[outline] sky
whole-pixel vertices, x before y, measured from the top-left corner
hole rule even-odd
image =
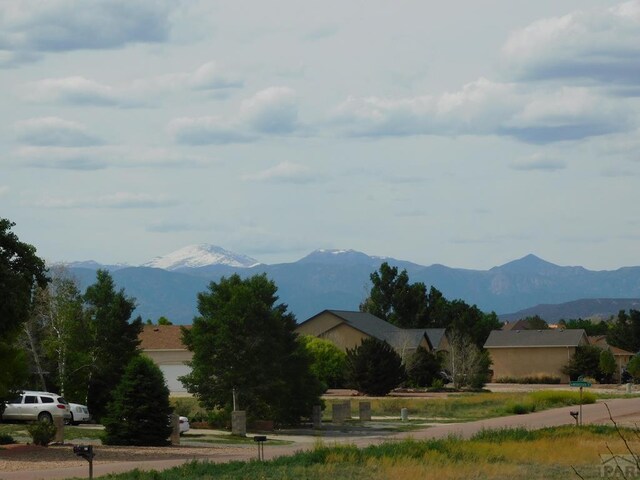
[[[137,1],[0,0],[0,215],[17,223],[13,230],[50,262],[92,259],[104,263],[140,264],[190,244],[208,243],[251,256],[264,263],[292,262],[319,248],[349,249],[431,265],[486,269],[532,253],[559,265],[579,265],[598,270],[639,265],[640,203],[637,199],[640,162],[640,1],[551,0],[349,1]]]

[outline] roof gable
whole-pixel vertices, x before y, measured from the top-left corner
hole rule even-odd
[[[575,347],[579,345],[588,343],[585,331],[581,329],[553,329],[551,330],[493,330],[490,334],[484,346],[486,348],[530,347]]]

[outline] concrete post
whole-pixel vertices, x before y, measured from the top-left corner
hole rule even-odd
[[[401,411],[401,419],[404,423],[404,421],[408,421],[409,417],[408,409],[406,408],[402,408]]]
[[[312,420],[313,428],[316,429],[321,429],[322,427],[322,415],[321,406],[319,405],[315,405],[313,406],[312,415]]]
[[[241,436],[243,437],[246,436],[246,411],[232,411],[232,435]]]
[[[54,438],[54,442],[58,444],[63,444],[64,442],[64,418],[61,416],[55,416],[57,417],[53,417],[53,421],[56,428],[56,433]]]
[[[172,432],[170,437],[170,441],[172,445],[180,445],[180,432],[179,415],[173,414],[170,416],[171,420]]]
[[[359,403],[359,417],[360,421],[371,421],[371,403],[362,401],[360,402]]]
[[[627,394],[631,394],[632,392],[632,383],[627,383],[626,386],[626,392]]]
[[[352,419],[351,412],[351,400],[345,400],[344,403],[345,415],[345,419]]]
[[[344,403],[340,402],[332,404],[332,422],[336,424],[343,424],[346,418],[346,414],[345,410],[346,410]]]

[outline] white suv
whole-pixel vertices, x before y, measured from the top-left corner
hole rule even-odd
[[[62,417],[69,420],[71,416],[69,405],[65,399],[57,394],[48,392],[32,391],[24,391],[18,397],[7,402],[2,417],[2,421],[11,420],[52,422],[54,417]]]

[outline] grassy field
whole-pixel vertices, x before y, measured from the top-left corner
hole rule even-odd
[[[483,431],[470,440],[451,438],[443,440],[391,442],[362,449],[351,446],[329,447],[318,445],[314,450],[266,462],[236,462],[225,464],[192,463],[163,472],[134,472],[103,477],[114,480],[145,480],[218,479],[222,480],[251,479],[273,480],[288,479],[376,480],[391,479],[415,480],[427,478],[450,479],[556,479],[579,478],[571,468],[576,469],[584,479],[602,478],[600,454],[607,454],[608,449],[617,454],[627,454],[624,444],[612,426],[589,426],[584,428],[566,427],[550,428],[532,432],[522,429]],[[640,451],[640,441],[633,431],[622,430],[633,451]]]
[[[579,403],[579,393],[570,391],[550,390],[527,393],[468,393],[451,395],[447,398],[426,398],[390,397],[372,398],[360,397],[351,399],[352,418],[358,418],[359,401],[367,401],[371,403],[372,415],[376,416],[399,417],[402,408],[407,408],[411,417],[434,422],[449,422],[470,421],[513,414],[527,413],[564,406],[575,405]],[[333,399],[325,399],[325,420],[329,421],[331,417],[331,405],[344,400]],[[594,403],[597,397],[588,391],[583,394],[583,404]]]

